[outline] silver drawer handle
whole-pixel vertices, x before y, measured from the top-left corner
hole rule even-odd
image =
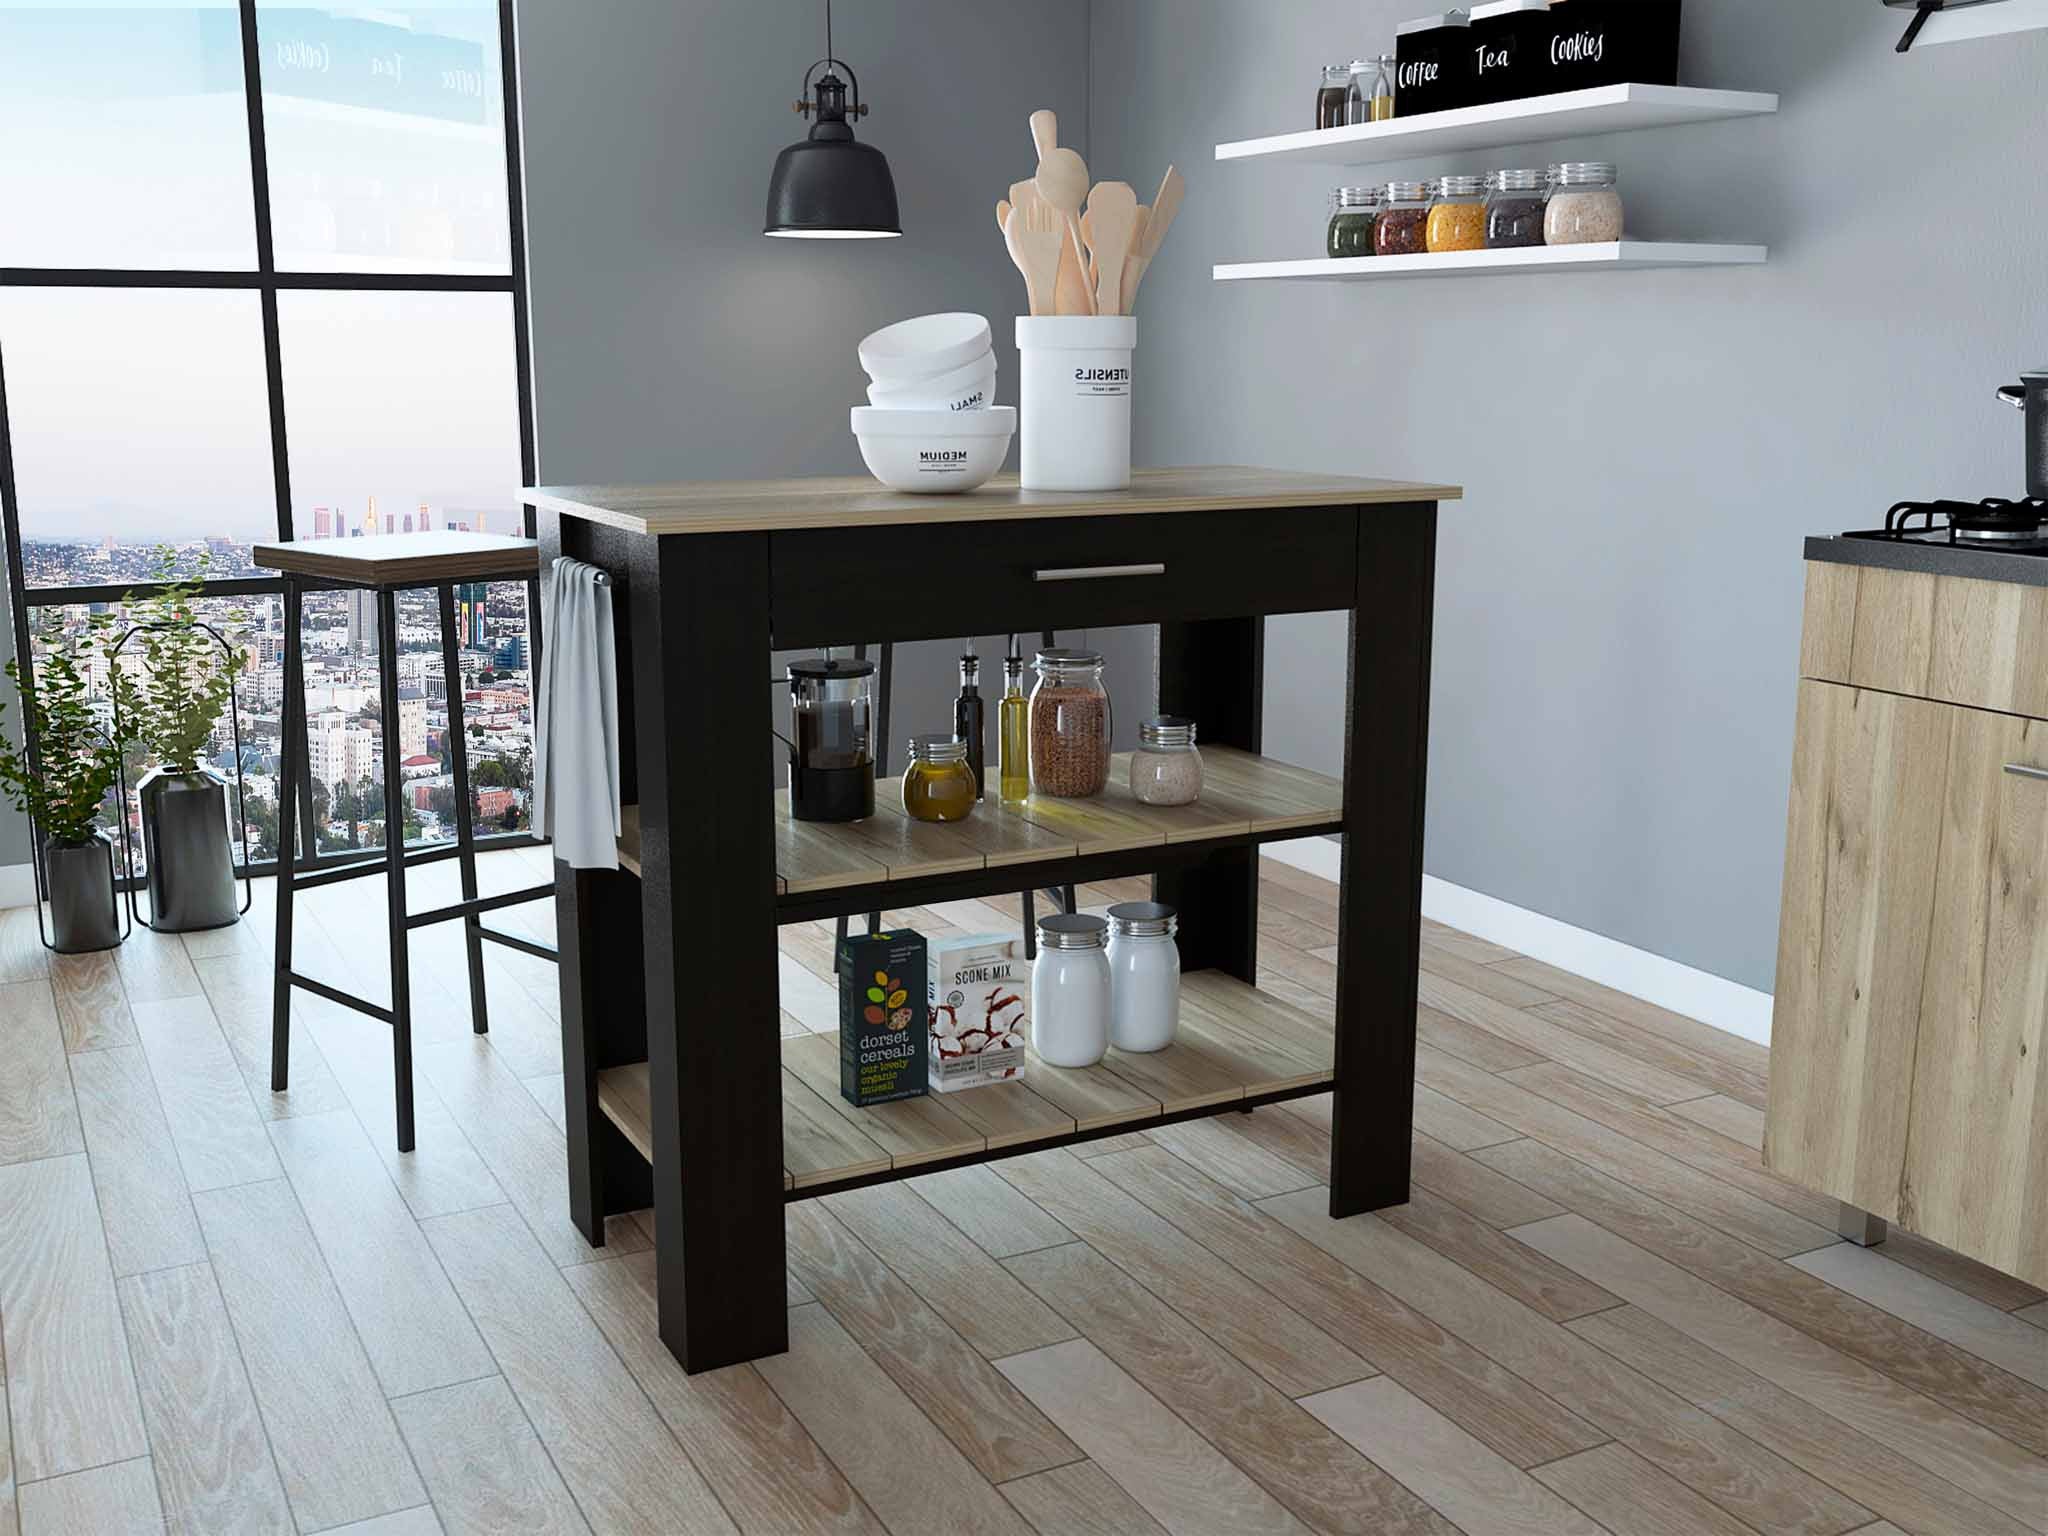
[[[1034,581],[1041,582],[1104,579],[1110,578],[1165,575],[1166,565],[1162,562],[1086,567],[1039,569],[1034,572]]]
[[[2007,774],[2027,778],[2048,781],[2048,768],[2040,768],[2024,764],[2010,763],[2005,765],[2004,770]]]

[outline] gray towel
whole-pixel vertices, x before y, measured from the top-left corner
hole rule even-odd
[[[562,556],[553,562],[545,607],[543,668],[538,691],[534,777],[536,834],[552,836],[555,856],[577,869],[618,869],[617,841],[621,828],[620,757],[612,595],[608,578],[595,566]]]

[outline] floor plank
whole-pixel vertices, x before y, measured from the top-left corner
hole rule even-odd
[[[1382,1377],[1304,1399],[1303,1406],[1471,1536],[1602,1536],[1600,1529],[1585,1515],[1388,1378]]]
[[[1419,1133],[1412,1138],[1411,1179],[1415,1186],[1430,1190],[1496,1228],[1506,1228],[1561,1213],[1562,1206],[1504,1176],[1469,1155],[1458,1153]]]
[[[137,1028],[189,1189],[196,1192],[279,1178],[283,1175],[240,1072],[204,997],[194,996],[164,1001],[138,1001],[134,1006]]]
[[[87,1159],[76,1155],[0,1167],[0,1327],[4,1348],[15,1477],[20,1486],[147,1454],[147,1443]]]
[[[2029,1308],[2042,1311],[2048,1297],[2037,1287],[1894,1226],[1890,1228],[1882,1250],[1887,1258],[1916,1270],[2003,1311],[2014,1312]]]
[[[65,1050],[76,1053],[137,1043],[134,1025],[113,953],[104,951],[88,954],[50,956],[50,977]]]
[[[0,1338],[0,1536],[19,1536],[11,1424],[8,1406],[4,1336]]]
[[[1705,1086],[1753,1107],[1753,1101],[1766,1095],[1764,1074],[1730,1065],[1717,1056],[1694,1050],[1622,1023],[1572,1000],[1558,1000],[1526,1010],[1536,1017],[1615,1050],[1676,1077]]]
[[[819,1303],[795,1307],[789,1311],[789,1351],[756,1362],[759,1373],[894,1536],[1028,1536],[1029,1528],[941,1432]]]
[[[1430,1136],[1456,1151],[1470,1151],[1514,1139],[1519,1132],[1421,1083],[1416,1083],[1414,1093],[1413,1128]]]
[[[415,1394],[393,1403],[393,1409],[433,1501],[446,1536],[495,1536],[514,1530],[534,1536],[583,1536],[589,1529],[503,1377],[494,1376]]]
[[[127,1277],[118,1286],[150,1445],[163,1498],[166,1529],[178,1536],[267,1536],[295,1529],[225,1306],[210,1265],[202,1263]]]
[[[1619,1305],[1619,1299],[1547,1260],[1445,1200],[1418,1187],[1408,1203],[1383,1209],[1378,1215],[1392,1227],[1433,1248],[1504,1293],[1556,1322]]]
[[[1253,1119],[1252,1114],[1185,1122],[1155,1128],[1145,1134],[1245,1199],[1256,1199],[1307,1187],[1319,1181],[1295,1164],[1274,1155],[1239,1132],[1237,1122]]]
[[[0,1076],[0,1164],[61,1156],[82,1150],[84,1143],[67,1068],[63,1040],[48,982],[39,980],[0,985],[0,1058],[8,1064]]]
[[[1842,1243],[1788,1261],[1793,1265],[1840,1289],[2039,1387],[2048,1387],[2048,1335],[1997,1309],[1891,1260],[1879,1250]]]
[[[1082,1461],[1003,1484],[999,1490],[1041,1536],[1163,1536],[1164,1529],[1094,1461]]]
[[[206,1253],[185,1183],[182,1168],[146,1057],[139,1045],[88,1051],[71,1058],[71,1073],[114,1272],[117,1276],[203,1261]]]
[[[1619,1443],[1601,1447],[1533,1469],[1532,1476],[1592,1517],[1613,1536],[1749,1536],[1751,1529]]]
[[[1764,1112],[1751,1104],[1717,1093],[1696,1100],[1684,1101],[1668,1106],[1671,1112],[1761,1153],[1764,1133]]]
[[[398,1397],[494,1374],[497,1368],[429,1246],[351,1110],[272,1121],[270,1136],[386,1396]]]
[[[1620,991],[1527,958],[1518,956],[1497,964],[1499,970],[1643,1031],[1674,1042],[1762,1076],[1768,1069],[1768,1048]]]
[[[994,1368],[832,1214],[809,1201],[786,1208],[790,1266],[871,1358],[948,1436],[984,1478],[996,1483],[1080,1458],[1080,1453],[1020,1396]],[[1070,1336],[1072,1332],[1052,1316],[1051,1324]]]
[[[1369,1533],[1450,1533],[1422,1504],[1084,1243],[1075,1243],[1008,1260],[1008,1267],[1040,1296],[1076,1324],[1090,1343],[1315,1530]]]
[[[985,1166],[971,1166],[910,1179],[903,1185],[932,1205],[986,1254],[998,1259],[1073,1240],[1073,1234]]]
[[[1535,1064],[1545,1059],[1541,1054],[1441,1010],[1422,1004],[1417,1008],[1417,1034],[1419,1040],[1490,1072],[1498,1072]]]
[[[596,1532],[656,1530],[682,1536],[735,1529],[712,1494],[541,1245],[511,1206],[439,1216],[421,1224],[561,1476]]]
[[[1251,1536],[1255,1533],[1296,1536],[1307,1530],[1287,1509],[1085,1339],[1012,1357],[1000,1363],[1006,1375],[1048,1415],[1063,1426],[1097,1463],[1173,1536]]]
[[[427,1500],[376,1379],[290,1185],[280,1179],[241,1187],[201,1192],[194,1198],[214,1269],[292,1511],[303,1528],[314,1530],[406,1509]]]
[[[155,1536],[164,1529],[154,1473],[146,1456],[25,1485],[18,1491],[24,1536]]]
[[[880,1523],[752,1364],[687,1375],[659,1337],[653,1254],[639,1253],[564,1270],[565,1277],[723,1504],[744,1531],[809,1536],[882,1536]]]

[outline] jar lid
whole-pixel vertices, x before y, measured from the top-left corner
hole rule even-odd
[[[1606,162],[1565,162],[1554,167],[1554,177],[1559,186],[1593,186],[1613,184],[1617,178],[1615,164]]]
[[[1478,175],[1446,175],[1438,182],[1438,191],[1440,196],[1467,196],[1479,194],[1484,189],[1484,179]]]
[[[1373,68],[1375,61],[1364,59],[1353,59],[1349,66],[1349,72],[1353,74],[1361,73]]]
[[[1339,208],[1368,208],[1375,200],[1375,189],[1367,187],[1337,187],[1332,190],[1332,206]]]
[[[1428,196],[1428,183],[1420,181],[1390,181],[1387,186],[1387,196],[1390,201],[1402,201],[1407,202],[1420,201]]]
[[[967,756],[968,744],[948,733],[926,733],[911,736],[908,741],[908,751],[914,762],[941,764],[964,762]]]
[[[786,671],[791,680],[798,677],[815,678],[838,678],[870,676],[875,672],[876,664],[872,660],[857,658],[836,658],[821,656],[813,656],[792,660],[786,664]]]
[[[1047,670],[1100,669],[1104,664],[1103,654],[1098,651],[1080,648],[1050,647],[1037,650],[1035,666]]]
[[[1193,747],[1196,739],[1196,723],[1192,718],[1177,716],[1159,716],[1140,721],[1138,728],[1138,737],[1141,745],[1165,747]]]
[[[1041,948],[1055,950],[1075,950],[1100,949],[1106,945],[1109,924],[1103,917],[1086,914],[1053,914],[1038,920],[1038,942]]]
[[[1171,906],[1152,902],[1132,902],[1113,905],[1107,909],[1112,933],[1120,937],[1172,937],[1177,929],[1177,910]]]
[[[1497,172],[1493,180],[1501,191],[1541,191],[1545,183],[1546,171],[1534,168],[1504,169]]]

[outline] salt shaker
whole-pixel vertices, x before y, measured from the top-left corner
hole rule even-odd
[[[1151,902],[1131,902],[1109,907],[1110,1043],[1119,1050],[1152,1053],[1173,1043],[1177,1029],[1180,981],[1179,953],[1175,939],[1177,915],[1173,907]]]
[[[1100,1062],[1109,1044],[1111,998],[1110,967],[1105,945],[1109,925],[1103,918],[1084,914],[1054,914],[1038,920],[1038,953],[1033,966],[1031,1036],[1033,1050],[1047,1064],[1060,1067],[1086,1067]]]

